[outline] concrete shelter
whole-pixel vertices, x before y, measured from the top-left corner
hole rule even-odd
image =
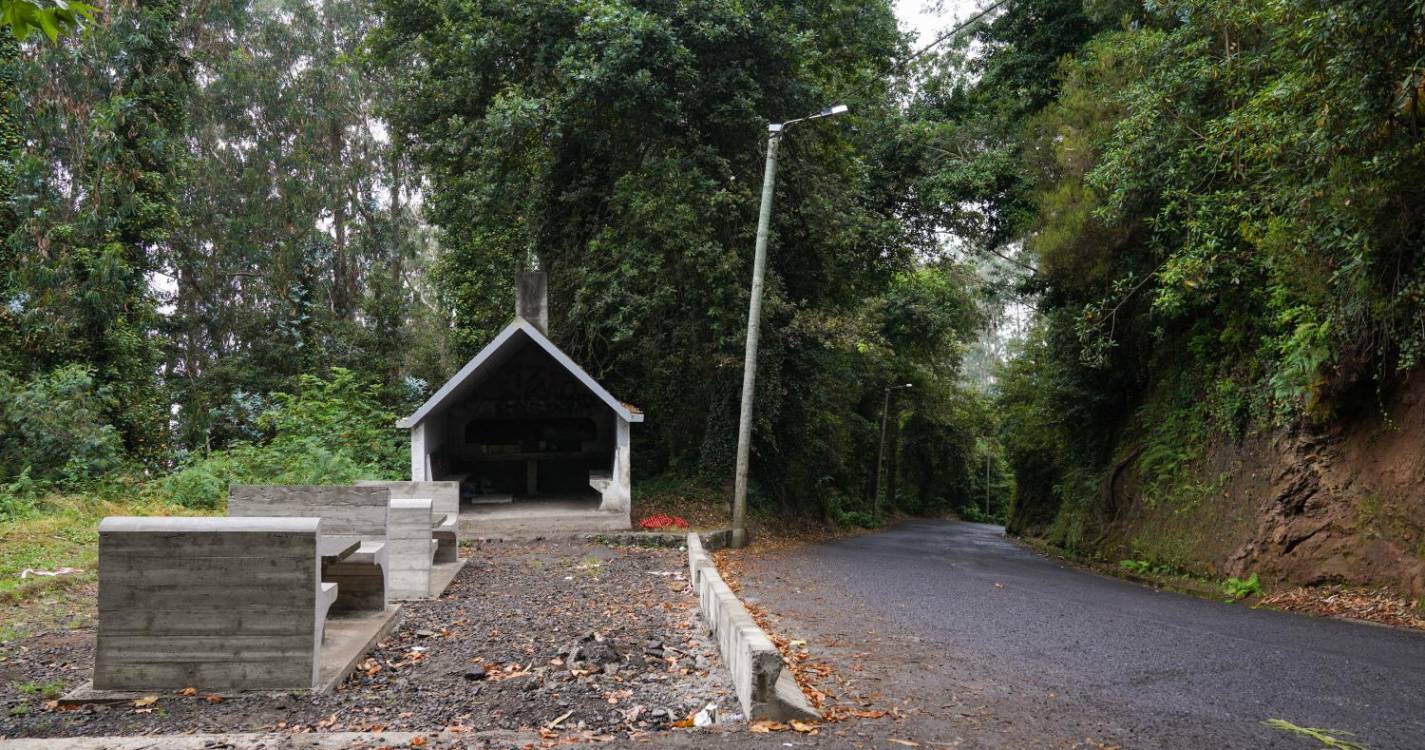
[[[459,481],[461,488],[461,533],[472,535],[521,531],[538,532],[625,529],[630,527],[630,424],[644,421],[641,411],[615,398],[547,337],[547,282],[542,272],[520,273],[517,288],[516,318],[412,414],[397,423],[411,432],[411,481]]]

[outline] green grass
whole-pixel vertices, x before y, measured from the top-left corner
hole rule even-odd
[[[40,499],[35,512],[25,517],[0,523],[0,644],[47,629],[67,629],[84,624],[92,603],[74,600],[66,594],[70,590],[96,581],[98,526],[103,517],[116,515],[194,515],[195,511],[155,500],[139,487],[131,493],[53,495]],[[20,577],[26,569],[50,571],[63,567],[78,568],[82,572],[52,577],[38,576]]]
[[[20,694],[30,696],[38,696],[48,699],[58,698],[63,692],[65,687],[63,681],[53,681],[46,683],[41,683],[29,682],[20,684],[16,687]]]

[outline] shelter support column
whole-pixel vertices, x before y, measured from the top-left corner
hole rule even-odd
[[[422,421],[411,428],[411,481],[431,481],[429,474],[426,433],[427,423]]]
[[[600,510],[628,512],[631,504],[630,426],[629,421],[616,417],[616,437],[609,484],[604,490]]]

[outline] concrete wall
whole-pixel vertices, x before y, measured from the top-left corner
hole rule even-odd
[[[819,718],[819,714],[812,708],[788,671],[784,670],[782,656],[765,632],[760,628],[745,607],[721,577],[697,533],[688,535],[689,579],[707,625],[718,643],[725,667],[729,670],[744,713],[750,720],[784,720],[794,718]]]
[[[316,518],[220,518],[110,517],[100,522],[99,539],[98,631],[93,686],[100,690],[151,690],[191,687],[209,690],[274,689],[309,689],[317,684],[321,639],[328,598],[323,595],[317,546],[322,522]]]
[[[387,518],[390,493],[387,488],[374,486],[360,487],[337,485],[232,485],[229,489],[228,516],[316,517],[324,519],[323,532],[326,536],[372,540],[381,540],[387,535]]]
[[[430,456],[441,450],[447,443],[449,438],[446,427],[447,420],[441,412],[430,414],[420,423],[411,428],[410,467],[411,481],[430,481],[434,479]]]

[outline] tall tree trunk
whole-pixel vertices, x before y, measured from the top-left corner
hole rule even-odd
[[[347,197],[345,187],[338,176],[338,184],[333,194],[334,255],[333,259],[332,288],[333,311],[338,318],[346,319],[350,315],[351,305],[347,251],[346,224],[347,220],[346,201]],[[332,171],[340,175],[342,161],[343,139],[339,120],[334,116],[330,121],[329,144]]]

